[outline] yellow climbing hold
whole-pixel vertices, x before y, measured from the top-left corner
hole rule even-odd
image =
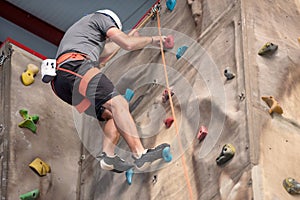
[[[283,111],[282,107],[279,104],[274,98],[273,96],[265,96],[261,97],[263,101],[265,101],[269,107],[270,108],[269,110],[269,114],[272,114],[274,112],[280,114],[284,113],[283,112]]]
[[[37,158],[29,164],[29,167],[32,169],[41,176],[45,176],[46,174],[51,172],[51,170],[50,166],[39,158]]]
[[[26,86],[27,86],[33,83],[34,82],[34,78],[39,71],[39,69],[36,65],[32,64],[28,64],[27,67],[26,71],[22,73],[21,77],[22,83]]]

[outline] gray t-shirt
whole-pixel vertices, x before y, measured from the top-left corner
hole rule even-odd
[[[103,50],[106,40],[106,33],[110,27],[116,27],[116,26],[112,19],[109,17],[100,13],[94,13],[85,16],[71,26],[66,32],[60,43],[56,56],[56,58],[63,53],[69,51],[67,52],[73,51],[80,52],[88,55],[91,60],[95,61],[99,61],[99,57]]]

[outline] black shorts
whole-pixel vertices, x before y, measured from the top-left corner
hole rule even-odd
[[[105,120],[101,117],[105,109],[102,105],[106,102],[119,94],[115,88],[113,84],[104,74],[100,72],[89,82],[86,94],[86,98],[90,99],[91,105],[85,112],[87,114],[96,118],[101,121]],[[81,79],[75,75],[61,70],[56,70],[57,75],[52,82],[52,88],[59,98],[71,105],[77,106],[84,98],[79,92],[78,90]],[[70,70],[83,76],[88,70],[96,65],[96,63],[89,60],[82,61],[71,61],[64,64],[59,67]]]

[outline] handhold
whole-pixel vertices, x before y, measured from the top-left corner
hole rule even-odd
[[[29,192],[21,195],[19,196],[21,200],[33,200],[38,198],[40,192],[39,189],[35,189],[35,190]]]
[[[176,0],[167,0],[166,3],[167,8],[171,11],[173,11],[176,4]]]
[[[300,194],[300,183],[295,180],[294,178],[289,177],[283,180],[283,185],[287,192],[291,194]]]
[[[172,49],[174,46],[174,37],[172,35],[168,35],[163,45],[165,49]]]
[[[283,110],[281,106],[279,104],[273,97],[274,96],[264,96],[262,97],[261,97],[263,101],[265,101],[269,107],[270,108],[269,110],[269,114],[272,114],[274,112],[279,114],[283,114]]]
[[[27,113],[29,112],[25,109],[21,109],[19,112],[21,116],[22,116],[24,120],[17,125],[22,128],[26,128],[30,129],[33,133],[36,133],[36,129],[37,129],[36,125],[37,121],[38,123],[39,117],[38,115],[32,115],[32,116]]]
[[[176,57],[178,59],[180,59],[186,51],[188,47],[187,46],[183,46],[181,48],[180,46],[177,50]]]
[[[205,138],[208,133],[208,131],[206,127],[205,126],[201,126],[197,136],[197,138],[200,142]]]
[[[46,174],[51,172],[51,170],[50,166],[39,158],[37,158],[29,164],[29,167],[37,173],[37,174],[41,176],[45,176]]]
[[[274,44],[270,42],[268,42],[262,47],[261,48],[258,53],[258,55],[264,56],[262,55],[272,54],[278,49],[278,45]]]
[[[234,78],[235,78],[236,75],[235,74],[231,72],[229,68],[226,68],[224,71],[224,76],[228,79],[226,80],[230,80]]]
[[[165,89],[162,95],[162,102],[165,103],[169,100],[169,98],[168,89]],[[171,98],[174,94],[174,93],[172,89],[170,87]]]
[[[33,83],[34,82],[34,78],[39,71],[39,69],[36,65],[32,64],[28,64],[27,67],[26,71],[22,73],[21,77],[22,83],[26,86],[27,86]]]
[[[134,95],[134,91],[128,88],[127,88],[125,92],[124,97],[129,103],[130,101],[133,97]]]
[[[175,120],[171,117],[168,118],[164,120],[164,121],[166,128],[170,128],[172,124],[174,121]]]
[[[235,147],[231,144],[225,144],[223,147],[221,152],[217,159],[216,158],[217,165],[222,165],[226,163],[228,161],[233,158],[234,155],[236,150],[235,151]]]

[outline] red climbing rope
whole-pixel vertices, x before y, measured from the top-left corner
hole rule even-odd
[[[184,152],[181,141],[179,137],[179,131],[176,117],[175,116],[175,112],[169,85],[169,82],[167,72],[165,57],[163,47],[162,36],[161,32],[161,28],[159,12],[157,11],[156,11],[158,27],[158,31],[160,36],[160,48],[162,57],[162,61],[164,66],[164,71],[166,82],[167,89],[170,102],[170,106],[171,108],[172,114],[174,121],[175,128],[176,130],[176,134],[181,153],[183,153],[181,157],[185,177],[189,191],[189,199],[192,200],[193,200],[193,193],[189,177],[188,175],[188,171],[184,154],[183,152]]]

